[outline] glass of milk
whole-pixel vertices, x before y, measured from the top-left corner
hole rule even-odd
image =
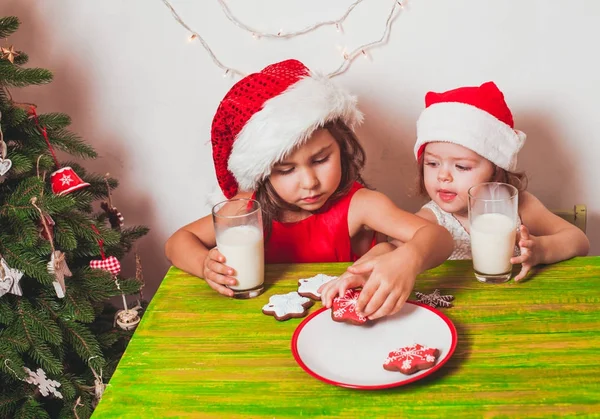
[[[470,188],[468,192],[468,208],[473,264],[476,278],[481,282],[490,283],[501,283],[509,280],[512,272],[512,266],[510,260],[514,253],[516,234],[518,227],[518,190],[512,185],[494,182],[489,182],[476,185]]]
[[[217,203],[212,210],[213,221],[218,251],[225,256],[225,264],[235,270],[233,277],[237,279],[237,284],[228,286],[234,293],[234,298],[252,298],[261,294],[264,289],[264,245],[261,209],[257,201],[250,199],[233,199]]]

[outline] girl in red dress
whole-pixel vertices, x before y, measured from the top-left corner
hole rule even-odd
[[[254,198],[261,204],[265,237],[265,263],[350,262],[364,256],[372,259],[369,280],[363,289],[359,303],[362,313],[372,319],[397,312],[411,293],[417,274],[441,263],[450,255],[453,245],[452,238],[444,228],[398,208],[382,193],[363,187],[360,174],[365,162],[365,155],[352,129],[362,121],[362,115],[356,106],[356,99],[325,77],[310,71],[299,61],[287,60],[267,67],[260,72],[249,75],[234,85],[219,105],[212,126],[213,156],[218,182],[226,198]],[[223,295],[232,296],[234,292],[226,286],[236,284],[234,273],[217,248],[212,219],[209,215],[181,228],[170,237],[166,245],[166,254],[173,265],[202,278],[214,289]],[[407,244],[396,249],[386,242],[376,244],[376,231]]]

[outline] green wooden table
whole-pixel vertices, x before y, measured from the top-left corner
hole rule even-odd
[[[290,349],[291,336],[301,319],[278,322],[260,312],[270,295],[296,290],[298,278],[313,276],[318,273],[341,274],[348,264],[271,265],[267,267],[266,280],[268,287],[264,294],[252,300],[234,300],[219,296],[202,281],[173,268],[168,272],[136,331],[94,415],[93,419],[112,418],[208,417],[212,418],[383,417],[600,417],[600,257],[584,257],[542,268],[534,278],[526,282],[495,285],[480,284],[474,279],[471,264],[465,261],[448,262],[418,277],[416,291],[428,292],[437,288],[456,297],[453,308],[443,310],[457,327],[458,345],[451,360],[431,376],[408,385],[382,391],[358,391],[325,384],[308,375],[295,362]],[[317,302],[311,312],[321,307]]]

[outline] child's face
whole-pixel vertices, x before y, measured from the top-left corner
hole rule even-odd
[[[456,144],[441,142],[433,142],[427,144],[424,151],[424,182],[426,190],[431,199],[443,210],[449,213],[463,215],[468,212],[468,190],[471,186],[488,181],[493,177],[494,167],[491,162],[471,150]]]
[[[321,129],[316,131],[305,144],[301,146],[280,162],[274,165],[270,177],[270,182],[279,196],[288,203],[310,212],[318,210],[336,190],[341,180],[341,168],[340,149],[338,144],[328,130]]]

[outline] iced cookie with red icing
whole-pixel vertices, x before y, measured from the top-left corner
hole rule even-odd
[[[298,282],[298,293],[302,296],[310,298],[314,300],[320,300],[321,294],[317,291],[323,284],[327,283],[332,280],[336,279],[338,277],[323,274],[319,274],[313,277],[304,279],[300,279]]]
[[[294,291],[289,293],[280,295],[274,295],[269,298],[269,303],[263,306],[262,311],[264,314],[274,316],[276,320],[283,321],[292,318],[298,318],[306,316],[308,314],[308,310],[314,303],[311,299],[301,296],[296,292]]]
[[[360,294],[360,290],[352,289],[346,291],[344,296],[339,296],[333,299],[331,310],[331,316],[333,321],[340,322],[344,322],[356,325],[364,325],[369,320],[365,317],[356,313],[356,305]]]
[[[439,355],[439,349],[427,347],[419,344],[414,344],[414,345],[403,347],[390,352],[386,360],[384,361],[383,368],[389,371],[398,371],[404,374],[409,375],[421,370],[425,370],[434,366]]]

